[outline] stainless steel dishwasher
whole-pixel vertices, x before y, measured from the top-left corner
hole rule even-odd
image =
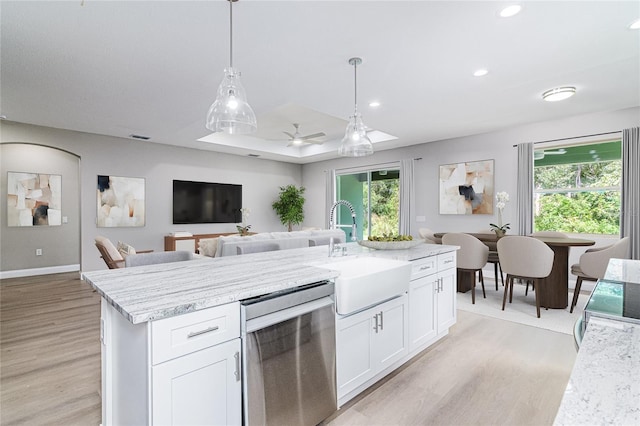
[[[335,351],[335,315],[333,295],[334,291],[333,283],[323,282],[302,287],[292,291],[281,292],[243,301],[241,306],[244,377],[243,375],[243,413],[245,425],[316,425],[337,410]]]

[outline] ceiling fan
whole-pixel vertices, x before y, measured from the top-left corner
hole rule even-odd
[[[312,140],[319,137],[325,136],[325,132],[320,132],[308,135],[301,135],[299,131],[299,123],[292,123],[295,129],[295,133],[291,133],[283,130],[283,133],[290,137],[288,146],[299,146],[304,143],[321,144],[324,142],[322,141],[318,141]]]
[[[538,150],[534,151],[534,160],[539,160],[543,159],[546,155],[559,155],[567,153],[566,149],[562,148],[554,151],[550,150]]]

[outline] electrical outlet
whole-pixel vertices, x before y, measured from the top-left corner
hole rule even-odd
[[[42,249],[36,249],[36,253],[35,251],[36,256],[42,256],[43,252]]]

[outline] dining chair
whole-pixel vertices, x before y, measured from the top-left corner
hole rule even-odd
[[[526,280],[534,280],[536,288],[536,309],[537,317],[540,318],[540,292],[543,291],[542,286],[542,278],[546,278],[551,273],[554,257],[554,251],[543,242],[534,238],[523,236],[506,236],[498,240],[497,247],[503,271],[507,273],[506,285],[503,299],[502,310],[505,309],[508,291],[509,293],[509,302],[512,303],[514,278],[518,278]]]
[[[164,251],[166,252],[143,253],[139,253],[128,255],[125,259],[125,267],[132,267],[156,264],[168,263],[191,260],[193,259],[194,253],[187,251]]]
[[[433,244],[440,244],[442,243],[442,239],[434,236],[434,232],[431,229],[427,228],[419,228],[418,233],[421,238],[425,240],[426,243]]]
[[[598,248],[592,248],[587,250],[580,256],[579,263],[571,266],[571,273],[577,276],[577,278],[570,310],[572,312],[577,303],[581,287],[582,281],[596,281],[603,278],[610,259],[613,258],[626,259],[630,258],[629,248],[630,246],[630,241],[629,237],[624,237],[614,244]]]
[[[495,283],[496,291],[498,291],[498,270],[500,273],[500,278],[504,287],[504,278],[502,269],[500,265],[499,258],[496,246],[497,241],[483,241],[483,243],[489,247],[489,253],[487,263],[491,263],[494,267],[494,271]],[[495,235],[494,231],[491,229],[483,229],[478,232],[480,234],[486,234]]]
[[[565,233],[557,231],[537,231],[528,235],[534,237],[541,237],[562,238],[569,238],[569,235]],[[526,280],[525,297],[528,293],[529,285],[531,284],[533,292],[535,289],[535,284],[530,280]]]
[[[502,268],[500,262],[499,256],[497,251],[489,251],[487,262],[493,264],[494,268],[495,284],[496,291],[498,291],[498,271],[499,269],[501,282],[504,287],[504,277]]]
[[[447,233],[442,238],[442,244],[458,246],[461,248],[456,252],[457,264],[457,269],[464,273],[470,273],[473,275],[472,294],[472,304],[475,304],[476,273],[478,271],[484,299],[486,296],[482,269],[487,263],[489,249],[484,243],[477,238],[471,235],[463,233]]]

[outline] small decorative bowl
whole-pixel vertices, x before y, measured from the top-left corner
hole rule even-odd
[[[369,248],[381,250],[395,250],[408,249],[423,243],[423,240],[397,241],[375,241],[363,240],[358,242],[358,244]]]

